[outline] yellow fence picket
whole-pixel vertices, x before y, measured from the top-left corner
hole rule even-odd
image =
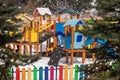
[[[68,65],[65,66],[64,75],[64,80],[68,80]]]
[[[70,68],[70,80],[73,80],[73,65],[71,65]]]
[[[28,80],[32,80],[32,72],[31,68],[28,68]]]

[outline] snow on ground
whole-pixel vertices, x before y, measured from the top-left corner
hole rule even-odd
[[[29,67],[33,68],[35,66],[36,67],[38,68],[42,66],[42,67],[49,66],[48,64],[47,64],[50,59],[49,57],[42,57],[41,59],[36,62],[29,65],[24,66],[20,66],[20,68],[24,68],[22,67],[26,68],[30,68]],[[58,65],[63,65],[63,66],[67,65],[70,66],[70,56],[68,59],[68,63],[66,63],[66,57],[64,57],[60,59],[58,63]],[[73,65],[79,64],[78,65],[82,64],[82,58],[80,57],[74,57],[74,64]],[[92,64],[93,62],[91,58],[88,58],[86,59],[84,64]],[[33,65],[34,65],[34,66],[33,66]]]
[[[26,69],[31,68],[32,69],[34,68],[34,66],[37,67],[37,69],[39,69],[39,67],[43,67],[43,70],[47,65],[49,68],[50,66],[48,66],[48,64],[47,64],[50,59],[49,57],[43,57],[39,60],[38,61],[30,65],[26,65],[26,66],[19,66],[20,70],[23,68],[26,68]],[[66,57],[63,57],[59,60],[58,65],[63,65],[64,67],[66,65],[70,66],[70,56],[68,60],[68,64],[66,63]],[[82,64],[82,58],[81,57],[74,57],[74,63],[73,66],[75,66],[77,63],[78,65]],[[91,58],[88,58],[86,59],[84,64],[92,64],[93,62]],[[57,73],[57,78],[59,78],[59,69]],[[68,73],[68,78],[69,78],[69,75],[70,75],[70,70],[68,70],[69,73]],[[15,80],[15,73],[14,73],[14,80]],[[22,74],[20,73],[20,76],[22,77]],[[14,71],[15,71],[15,67],[14,67]],[[43,74],[43,78],[44,78],[44,74]],[[39,80],[39,76],[38,76],[38,80]],[[38,75],[39,75],[39,72],[38,72]],[[74,75],[73,75],[73,78],[74,78]],[[26,77],[26,80],[27,80],[27,77]],[[55,79],[55,76],[54,79]],[[56,79],[59,80],[59,79]],[[70,80],[70,79],[67,79]],[[74,72],[73,73],[74,74]],[[34,66],[33,65],[34,65]],[[74,70],[73,70],[74,71]],[[54,72],[55,72],[55,71]],[[27,74],[27,73],[26,73]],[[33,74],[33,73],[32,73]],[[56,74],[56,73],[55,74]],[[64,73],[63,73],[64,74]],[[63,75],[64,76],[64,75]],[[33,78],[33,77],[32,77]],[[20,79],[21,80],[21,79]],[[33,80],[33,79],[32,79]],[[43,79],[44,80],[44,79]],[[50,80],[50,79],[49,79]]]

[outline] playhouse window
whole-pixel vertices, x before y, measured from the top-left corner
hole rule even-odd
[[[82,40],[82,35],[78,35],[76,40],[78,41],[76,42],[81,42]]]

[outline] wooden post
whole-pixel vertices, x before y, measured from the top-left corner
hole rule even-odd
[[[95,59],[95,53],[92,53],[92,61],[96,60]]]
[[[54,21],[54,42],[53,47],[55,48],[57,45],[57,37],[55,36],[56,34],[56,21]]]
[[[68,59],[69,53],[70,52],[66,51],[66,63],[68,63]],[[65,27],[65,35],[67,35],[67,27]],[[64,46],[66,43],[66,39],[65,37]]]
[[[19,47],[19,51],[21,55],[22,53],[22,40],[20,40]]]
[[[51,47],[50,42],[51,44],[51,39],[48,39],[48,47],[50,48]]]
[[[25,47],[25,54],[28,55],[28,49],[26,44]]]
[[[40,45],[40,51],[42,54],[42,42]]]
[[[96,60],[95,59],[95,53],[92,53],[92,61]],[[92,44],[92,48],[95,48],[97,43],[93,42]]]
[[[73,19],[73,14],[70,14],[70,19]]]
[[[38,50],[39,42],[39,23],[41,22],[37,22],[37,38],[36,49],[36,54],[38,54]]]
[[[42,25],[43,16],[41,15],[40,15],[40,21]]]
[[[77,15],[77,19],[80,19],[80,15],[78,13]]]
[[[68,63],[68,58],[69,54],[66,50],[66,63]]]
[[[15,46],[16,46],[13,42],[13,51],[16,52],[15,50]]]
[[[60,14],[56,15],[58,16],[58,22],[60,22]]]
[[[74,52],[73,54],[74,46],[74,27],[72,27],[72,33],[71,31],[72,35],[72,39],[71,44],[72,42],[71,50],[72,48],[71,55],[71,66],[73,63],[73,59],[74,55],[73,57]]]
[[[48,44],[48,39],[46,42],[46,56],[48,56],[48,50],[47,52]]]
[[[31,38],[31,29],[32,31],[31,27],[30,30],[28,32],[28,41],[30,48],[30,56],[32,53],[32,49]]]
[[[49,15],[49,21],[51,24],[51,15]]]

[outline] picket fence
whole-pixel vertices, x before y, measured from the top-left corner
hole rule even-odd
[[[77,65],[76,64],[73,68],[73,65],[69,66],[67,65],[65,66],[61,66],[55,67],[53,66],[39,67],[39,69],[35,67],[34,66],[33,70],[30,68],[26,69],[26,68],[19,69],[21,68],[15,68],[17,69],[13,70],[12,75],[14,79],[12,80],[83,80],[84,74],[84,72],[82,71],[78,71],[79,69],[78,70],[79,66]],[[81,65],[80,66],[81,68]]]

